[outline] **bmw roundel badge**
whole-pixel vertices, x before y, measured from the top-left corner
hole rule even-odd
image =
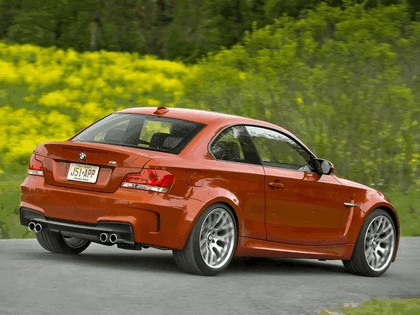
[[[79,154],[79,159],[82,161],[84,161],[86,158],[87,157],[85,153],[83,153],[83,152]]]

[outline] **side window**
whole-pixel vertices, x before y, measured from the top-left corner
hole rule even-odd
[[[310,165],[311,157],[301,146],[292,139],[282,133],[268,129],[257,127],[250,126],[246,127],[248,132],[252,138],[257,150],[263,165],[310,172],[312,169]]]
[[[221,133],[218,136],[213,142],[210,147],[210,151],[217,160],[221,160],[239,162],[258,164],[258,158],[254,148],[243,126],[234,126],[225,130]]]

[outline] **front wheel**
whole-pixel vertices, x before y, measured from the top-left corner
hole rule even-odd
[[[374,277],[382,274],[387,270],[391,263],[395,250],[396,244],[397,232],[393,221],[387,212],[381,209],[376,209],[368,215],[367,219],[363,225],[357,240],[351,259],[347,261],[343,261],[345,268],[352,273],[361,275]]]
[[[233,257],[234,251],[236,247],[237,237],[237,233],[236,222],[231,210],[225,204],[216,204],[205,210],[196,223],[191,233],[183,250],[173,250],[174,259],[179,267],[186,272],[201,275],[212,276],[217,274],[226,269]]]
[[[74,237],[64,237],[61,233],[48,231],[49,230],[42,230],[41,232],[36,234],[37,239],[40,245],[45,249],[49,251],[54,253],[69,254],[78,254],[85,250],[90,244],[90,241]]]

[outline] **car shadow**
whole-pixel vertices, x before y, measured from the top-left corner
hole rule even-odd
[[[256,272],[260,274],[262,273],[279,274],[305,274],[312,273],[314,274],[327,273],[334,274],[332,273],[346,274],[344,266],[340,264],[317,260],[315,259],[297,259],[275,258],[253,258],[255,257],[248,258],[238,257],[233,259],[227,271],[231,273],[236,273],[240,272],[245,273]]]
[[[48,252],[43,252],[31,253],[30,256],[33,259],[39,259],[41,260],[68,263],[76,264],[81,266],[88,267],[102,268],[116,270],[148,271],[171,272],[180,272],[173,259],[171,251],[163,251],[160,253],[147,253],[147,250],[137,251],[122,251],[119,253],[102,253],[91,252],[87,251],[77,255],[56,254]]]
[[[105,268],[105,269],[148,272],[171,273],[181,273],[173,258],[171,251],[157,251],[149,252],[147,250],[137,251],[101,252],[89,252],[89,250],[78,255],[55,254],[43,251],[31,251],[24,254],[26,259],[42,260],[47,263],[58,262],[75,264],[86,267]],[[227,275],[250,274],[254,273],[263,274],[303,274],[307,275],[309,273],[318,274],[322,273],[329,274],[346,274],[344,267],[340,264],[334,264],[317,260],[297,259],[245,258],[239,257],[235,257],[228,268],[223,274]]]

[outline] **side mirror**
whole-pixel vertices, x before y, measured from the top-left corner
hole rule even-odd
[[[323,175],[329,175],[333,173],[334,171],[334,166],[331,162],[327,160],[320,159],[318,160],[320,168],[320,173]]]

